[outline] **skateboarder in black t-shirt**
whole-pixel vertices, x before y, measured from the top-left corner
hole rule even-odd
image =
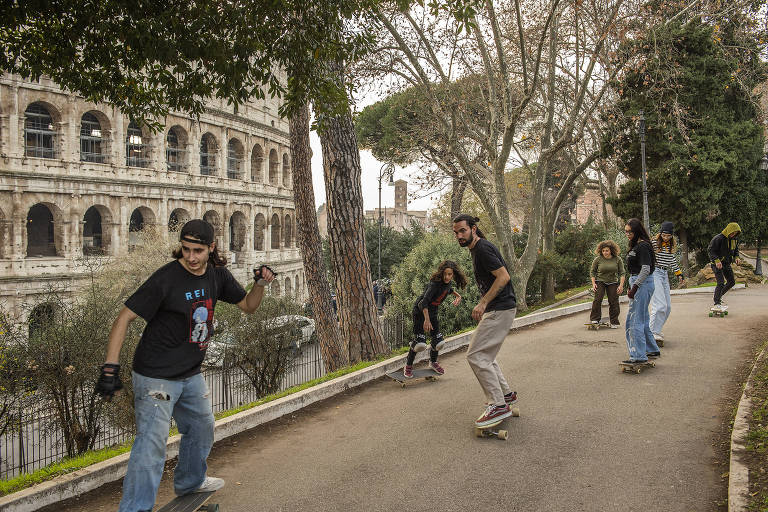
[[[426,332],[431,332],[430,368],[440,375],[444,375],[444,371],[437,361],[439,351],[444,344],[444,339],[439,327],[438,316],[438,307],[448,295],[454,295],[453,305],[458,306],[462,297],[452,288],[451,283],[455,278],[458,288],[465,288],[467,281],[463,273],[455,262],[446,259],[439,266],[436,272],[432,275],[428,284],[421,296],[416,301],[412,310],[414,339],[411,344],[403,372],[404,378],[411,378],[413,374],[413,365],[416,353],[426,349]]]
[[[274,273],[265,265],[254,271],[256,282],[248,294],[234,278],[216,249],[213,226],[202,220],[196,219],[186,223],[180,233],[180,247],[173,252],[174,261],[162,266],[129,297],[114,323],[110,333],[106,358],[95,390],[108,399],[121,389],[119,356],[130,322],[141,316],[147,323],[133,358],[133,384],[137,434],[133,444],[124,483],[119,512],[150,511],[154,505],[165,462],[165,451],[171,417],[175,420],[182,437],[173,485],[177,495],[218,490],[225,484],[222,479],[206,476],[206,460],[213,442],[214,422],[208,389],[200,370],[214,326],[213,318],[216,302],[220,300],[237,305],[244,313],[253,313],[261,304],[265,285],[274,280]]]
[[[510,387],[505,379],[496,359],[497,354],[513,323],[516,311],[516,299],[504,258],[496,247],[486,239],[476,224],[480,219],[464,214],[453,219],[453,231],[460,246],[469,248],[472,255],[475,279],[481,294],[481,299],[472,311],[472,318],[479,322],[471,338],[467,354],[467,359],[485,393],[487,401],[485,411],[475,422],[477,428],[492,425],[513,414],[510,405],[517,401],[517,395]]]

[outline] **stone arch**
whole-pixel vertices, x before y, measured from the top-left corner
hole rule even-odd
[[[111,231],[107,226],[111,225],[113,221],[111,212],[106,206],[97,204],[92,206],[87,209],[83,217],[83,255],[99,255],[108,254],[111,246]]]
[[[60,209],[51,203],[37,203],[28,210],[26,227],[27,231],[27,248],[26,253],[27,257],[33,257],[58,256],[62,254],[63,244],[62,215]]]
[[[54,304],[50,302],[44,302],[44,303],[36,305],[30,312],[28,319],[28,334],[30,338],[42,333],[44,329],[55,321],[56,312],[56,308]]]
[[[156,217],[153,211],[149,207],[141,206],[134,209],[131,214],[129,221],[129,232],[128,249],[130,253],[135,247],[143,245],[142,233],[144,233],[147,227],[154,225],[156,222]]]
[[[271,221],[271,249],[280,249],[280,219],[277,214],[273,214]]]
[[[283,166],[282,168],[283,186],[287,188],[292,188],[292,177],[290,161],[288,154],[284,152],[283,157]]]
[[[178,125],[170,127],[165,137],[166,164],[168,172],[186,172],[188,166],[187,149],[189,138],[185,129]]]
[[[251,156],[251,181],[258,183],[262,183],[264,178],[263,173],[263,167],[264,153],[262,148],[259,144],[255,144],[252,151]]]
[[[125,144],[126,166],[131,167],[135,167],[146,168],[150,166],[151,158],[150,149],[151,149],[149,132],[146,127],[133,120],[130,120],[126,129]]]
[[[80,160],[85,162],[102,163],[107,161],[109,153],[109,144],[110,122],[109,118],[101,112],[97,110],[90,110],[83,113],[80,119],[80,128],[79,132],[80,142]]]
[[[264,245],[265,235],[264,231],[266,227],[266,220],[263,214],[259,213],[255,216],[254,225],[254,250],[258,251],[262,251],[265,249]]]
[[[275,149],[271,149],[269,155],[269,181],[268,181],[270,185],[278,185],[278,181],[279,177],[278,175],[279,169],[279,163],[278,154]]]
[[[284,281],[284,293],[286,297],[291,297],[293,294],[292,288],[291,279],[288,275]]]
[[[277,297],[281,296],[281,286],[279,280],[278,281],[277,279],[272,281],[272,283],[270,287],[270,295]]]
[[[244,164],[243,166],[244,147],[238,138],[231,138],[227,145],[227,177],[231,179],[242,179]]]
[[[61,114],[52,104],[42,101],[36,101],[28,105],[24,113],[24,157],[47,158],[56,158],[59,143],[57,125],[61,118]]]
[[[202,219],[210,223],[214,229],[214,237],[216,245],[221,248],[221,239],[223,235],[221,217],[216,210],[207,210]]]
[[[214,176],[218,174],[216,159],[217,159],[218,147],[218,143],[214,135],[207,131],[201,138],[199,151],[200,159],[200,174],[207,176]]]
[[[245,215],[239,211],[235,211],[229,219],[230,237],[229,251],[239,252],[245,249],[247,234],[247,224]]]
[[[191,215],[186,209],[182,208],[175,208],[169,216],[168,225],[168,232],[176,232],[180,231],[184,224],[190,220],[191,220]]]
[[[289,214],[286,214],[284,220],[284,247],[288,248],[292,246],[293,240],[293,225],[291,217]]]

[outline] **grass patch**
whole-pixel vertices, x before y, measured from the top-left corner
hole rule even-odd
[[[65,459],[40,469],[32,473],[20,475],[12,479],[0,481],[0,496],[4,496],[32,486],[54,478],[58,476],[67,474],[125,453],[129,451],[133,440],[115,446],[87,452],[79,456]]]
[[[768,357],[764,357],[757,365],[755,369],[751,395],[752,407],[751,416],[749,420],[749,431],[746,437],[746,453],[745,461],[749,471],[749,493],[750,497],[747,509],[754,511],[768,511],[768,476],[764,466],[765,456],[768,451]],[[764,350],[768,341],[761,346]]]

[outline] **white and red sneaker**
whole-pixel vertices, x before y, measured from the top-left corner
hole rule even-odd
[[[505,402],[508,406],[509,405],[515,404],[518,400],[517,394],[514,390],[509,393],[504,395]]]
[[[512,412],[509,405],[505,404],[500,406],[494,405],[489,405],[483,414],[475,421],[476,427],[482,427],[495,424],[503,419],[511,416]]]
[[[437,361],[433,362],[430,362],[429,367],[434,371],[440,375],[443,375],[445,372],[443,368],[441,367]]]
[[[405,365],[403,370],[403,374],[405,378],[413,378],[413,367],[410,365]]]

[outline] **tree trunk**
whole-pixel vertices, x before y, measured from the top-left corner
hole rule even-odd
[[[304,106],[298,113],[290,118],[290,143],[292,165],[294,176],[294,196],[297,231],[297,242],[302,255],[306,282],[314,316],[325,372],[331,372],[349,364],[348,351],[343,345],[335,314],[332,307],[330,287],[323,258],[322,247],[317,220],[311,169],[311,154],[309,132],[309,113],[308,106]]]
[[[337,116],[318,115],[322,122],[320,131],[328,212],[328,229],[332,260],[335,271],[335,282],[342,339],[348,341],[350,363],[373,359],[387,350],[377,315],[369,263],[365,243],[360,158],[352,119],[349,113]],[[332,69],[339,75],[343,72],[338,69]]]
[[[467,181],[463,178],[453,178],[452,182],[451,199],[451,211],[450,215],[452,219],[459,215],[461,211],[463,200],[463,196],[467,186]]]
[[[553,215],[551,213],[544,216],[542,239],[542,255],[548,254],[554,251],[554,227],[559,211],[559,207]],[[554,271],[547,266],[548,269],[545,273],[542,283],[542,301],[555,300],[555,280]]]
[[[689,249],[687,232],[685,228],[680,228],[678,234],[681,250],[681,265],[684,275],[688,277],[692,277],[689,274],[690,266],[688,254],[689,254]]]

